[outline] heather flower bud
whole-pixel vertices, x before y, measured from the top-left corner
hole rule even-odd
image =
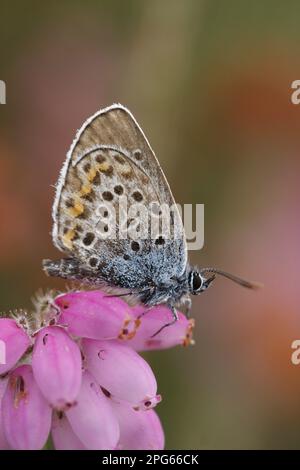
[[[82,367],[81,354],[78,346],[62,328],[57,326],[50,326],[40,330],[35,339],[35,343],[32,358],[32,366],[35,379],[43,394],[52,406],[57,409],[63,409],[70,406],[75,403],[80,388],[81,382]]]
[[[54,413],[52,425],[52,439],[56,450],[87,450],[86,448],[79,439],[73,431],[70,425],[68,420],[62,412],[57,412],[59,413]]]
[[[119,450],[160,450],[164,449],[164,433],[159,419],[154,410],[144,411],[136,411],[127,405],[121,404],[113,404],[114,409],[118,418],[120,429],[120,437],[118,447]]]
[[[77,404],[65,412],[71,425],[72,429],[84,446],[91,450],[102,449],[110,450],[116,448],[119,438],[119,426],[118,421],[110,402],[105,396],[101,390],[95,379],[87,370],[83,375],[81,388],[77,400]]]
[[[3,426],[6,437],[9,444],[13,449],[22,450],[35,450],[42,449],[47,440],[51,425],[51,408],[42,394],[34,378],[31,366],[27,365],[23,365],[15,369],[10,375],[8,383],[2,401],[2,412]]]
[[[85,292],[82,291],[78,292],[72,292],[56,297],[55,304],[61,312],[59,316],[58,322],[67,328],[70,333],[77,336],[95,339],[112,339],[120,337],[125,339],[133,337],[139,325],[139,320],[133,317],[131,313],[131,309],[121,298],[110,297],[102,291],[91,291]]]
[[[4,374],[12,368],[22,356],[30,345],[31,343],[30,338],[21,326],[19,326],[15,320],[8,318],[0,318],[0,339],[1,343],[0,348],[1,352],[0,361],[0,375]]]
[[[94,376],[100,385],[110,394],[113,399],[130,402],[132,406],[148,409],[156,405],[161,399],[157,394],[157,385],[155,377],[148,363],[137,353],[132,349],[115,341],[98,341],[85,339],[82,344],[86,362],[86,367]]]

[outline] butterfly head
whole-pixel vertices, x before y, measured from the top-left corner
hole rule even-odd
[[[194,295],[198,295],[204,291],[209,287],[216,277],[216,275],[220,275],[244,287],[252,289],[256,289],[263,286],[260,283],[250,282],[231,274],[216,268],[204,268],[200,269],[194,268],[189,271],[188,276],[188,284],[189,292]],[[212,273],[212,276],[206,278],[204,275],[208,273]]]
[[[198,295],[207,289],[215,278],[215,275],[212,276],[208,278],[206,278],[196,269],[192,269],[189,274],[188,276],[188,280],[189,292],[194,295]]]

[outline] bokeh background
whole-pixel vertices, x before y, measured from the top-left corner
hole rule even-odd
[[[291,363],[291,341],[300,338],[299,282],[300,278],[300,222],[299,215],[300,177],[300,107],[291,103],[291,82],[300,78],[300,5],[299,1],[261,0],[156,0],[35,2],[1,1],[0,38],[0,78],[7,83],[7,105],[0,105],[0,311],[30,306],[30,297],[40,287],[63,287],[63,281],[46,278],[41,269],[41,259],[60,256],[51,241],[51,208],[57,176],[75,131],[87,117],[100,108],[118,101],[129,107],[143,127],[157,154],[179,203],[205,203],[205,247],[199,252],[190,252],[191,261],[200,265],[213,265],[264,283],[264,290],[250,292],[221,279],[205,294],[193,300],[193,315],[196,320],[195,345],[146,355],[156,373],[163,401],[157,409],[165,428],[167,448],[203,449],[300,448],[300,367]]]

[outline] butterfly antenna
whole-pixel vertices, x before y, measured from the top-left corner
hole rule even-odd
[[[200,274],[211,273],[219,275],[224,277],[244,287],[251,289],[255,289],[262,288],[263,284],[257,282],[253,282],[245,280],[239,277],[229,273],[216,268],[203,268],[200,270]]]

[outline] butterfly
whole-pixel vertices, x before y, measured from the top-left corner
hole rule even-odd
[[[48,275],[85,282],[94,286],[113,289],[114,295],[132,296],[148,308],[161,304],[168,305],[172,314],[171,319],[155,335],[178,320],[177,307],[183,303],[190,309],[191,303],[190,295],[199,295],[209,287],[218,273],[245,287],[254,289],[257,285],[215,268],[192,268],[188,262],[187,248],[182,221],[166,178],[156,157],[141,128],[129,110],[120,104],[113,104],[88,118],[78,131],[69,151],[56,187],[56,194],[53,206],[53,229],[52,234],[54,245],[67,256],[59,260],[43,260],[43,267]],[[158,220],[158,230],[154,236],[149,227],[149,211],[138,216],[125,217],[125,225],[129,234],[132,225],[134,236],[120,236],[124,227],[123,213],[119,203],[125,199],[130,207],[142,205],[150,210],[151,215]],[[159,230],[164,221],[170,229],[167,235]],[[114,226],[111,232],[110,209],[114,212]],[[173,208],[168,212],[161,211],[161,207]]]

